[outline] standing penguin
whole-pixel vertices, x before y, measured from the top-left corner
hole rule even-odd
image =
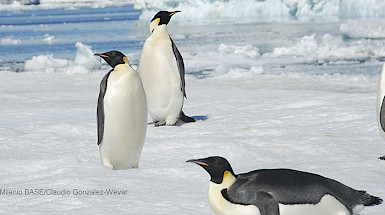
[[[215,156],[202,159],[195,159],[186,161],[195,163],[204,168],[211,176],[208,195],[210,207],[216,215],[308,215],[348,215],[357,214],[367,206],[377,205],[382,203],[382,199],[368,194],[364,191],[360,191],[353,189],[334,180],[318,175],[310,173],[287,169],[267,169],[255,170],[247,173],[236,175],[228,161],[222,157]]]
[[[145,92],[139,75],[135,70],[131,68],[130,64],[126,56],[117,50],[95,55],[99,56],[105,60],[113,69],[108,72],[101,81],[97,109],[98,138],[98,142],[101,158],[104,165],[116,170],[120,169],[137,168],[146,135],[147,125],[147,108]]]
[[[379,84],[378,82],[377,99],[377,118],[378,126],[381,137],[385,140],[385,65],[384,63],[380,77]],[[381,157],[378,159],[385,160],[385,155]]]
[[[183,59],[175,44],[169,35],[167,29],[167,25],[173,15],[181,11],[175,11],[171,12],[165,11],[160,11],[152,18],[150,25],[151,36],[145,41],[142,52],[138,71],[141,76],[146,94],[149,112],[153,119],[155,126],[174,125],[180,120],[184,122],[195,122],[195,119],[192,118],[185,115],[182,110],[184,99],[186,97],[185,86],[185,72]]]

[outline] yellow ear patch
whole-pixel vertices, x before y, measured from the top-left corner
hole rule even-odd
[[[155,28],[159,25],[160,21],[160,18],[157,18],[151,22],[150,25],[150,31],[153,32]]]
[[[128,64],[128,60],[126,56],[125,57],[124,55],[123,60],[126,64]]]
[[[226,170],[223,175],[223,180],[227,179],[225,178],[228,177],[230,175],[232,175],[231,172],[230,172]]]

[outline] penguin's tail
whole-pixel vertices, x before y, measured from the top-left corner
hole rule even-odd
[[[364,191],[358,191],[362,193],[363,197],[363,202],[364,206],[373,206],[381,204],[384,201],[380,198],[375,196],[373,196],[369,194]]]
[[[196,122],[197,121],[193,118],[185,115],[183,111],[181,111],[180,114],[180,120],[186,123],[192,122]]]

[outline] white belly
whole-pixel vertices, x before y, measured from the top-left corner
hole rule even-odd
[[[279,208],[280,212],[281,215],[350,215],[350,213],[345,206],[332,196],[328,195],[325,195],[318,204],[314,205],[313,204],[301,205],[285,205],[279,204]]]
[[[105,117],[103,138],[100,147],[101,158],[105,166],[109,166],[114,169],[121,169],[134,168],[138,167],[139,160],[145,139],[147,127],[147,115],[146,98],[140,78],[136,72],[130,68],[124,68],[110,73],[107,84],[107,89],[104,98],[104,111]]]
[[[169,121],[166,119],[175,120],[178,118],[183,105],[183,93],[181,90],[181,80],[174,53],[173,53],[171,41],[168,36],[154,38],[154,35],[147,39],[144,45],[138,70],[141,76],[146,94],[147,98],[148,109],[154,121]]]

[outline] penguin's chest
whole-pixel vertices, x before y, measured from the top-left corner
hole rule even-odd
[[[242,215],[260,215],[260,211],[256,206],[250,205],[244,205],[234,204],[226,200],[223,196],[221,192],[223,189],[230,188],[233,183],[235,182],[236,178],[228,172],[226,171],[223,177],[223,181],[220,185],[212,182],[210,182],[208,195],[210,208],[211,208],[215,215],[235,215],[233,214]]]
[[[127,142],[132,142],[139,138],[138,135],[142,135],[144,129],[142,125],[146,123],[147,110],[146,105],[146,100],[143,88],[140,83],[140,79],[138,75],[132,75],[126,72],[117,72],[113,71],[108,78],[106,93],[104,97],[104,107],[105,119],[103,143],[118,145],[127,145]]]
[[[140,72],[142,79],[143,83],[146,87],[146,91],[150,89],[153,93],[162,92],[170,92],[178,90],[180,91],[181,81],[176,59],[172,47],[171,41],[168,37],[162,38],[154,39],[150,37],[146,42],[144,46],[140,64]]]
[[[107,86],[108,87],[104,98],[104,105],[106,122],[109,119],[114,119],[121,115],[121,120],[126,119],[130,116],[129,111],[125,111],[131,104],[134,95],[137,94],[135,87],[130,86],[130,82],[129,78],[127,74],[116,74],[112,72],[108,79]]]

